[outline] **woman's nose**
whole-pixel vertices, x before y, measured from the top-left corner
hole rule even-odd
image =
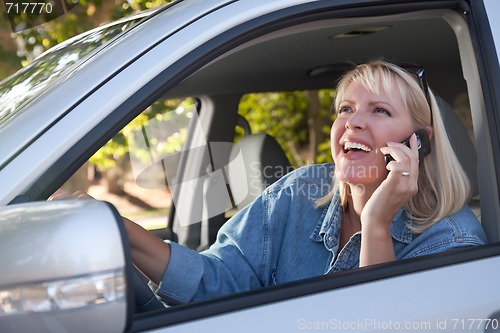
[[[349,118],[346,123],[346,128],[351,129],[361,129],[365,127],[366,123],[366,115],[362,114],[364,113],[356,110]]]

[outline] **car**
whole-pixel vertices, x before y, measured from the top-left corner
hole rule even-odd
[[[0,83],[0,262],[0,327],[2,332],[196,332],[206,330],[221,332],[285,332],[322,330],[355,331],[477,331],[492,332],[500,330],[500,219],[500,90],[500,22],[495,18],[500,9],[498,0],[214,0],[210,1],[180,0],[161,8],[113,22],[59,44],[10,77]],[[125,162],[133,184],[154,196],[166,193],[167,201],[151,232],[199,251],[209,246],[229,216],[255,198],[265,187],[296,167],[282,148],[294,139],[277,142],[275,136],[292,131],[283,124],[278,133],[259,133],[254,124],[269,123],[281,113],[288,122],[299,112],[281,102],[262,106],[265,121],[250,121],[257,112],[245,108],[244,99],[257,94],[283,98],[282,92],[306,92],[310,103],[331,99],[336,80],[352,64],[379,57],[415,63],[425,68],[430,85],[442,103],[444,121],[457,154],[473,185],[474,195],[468,203],[484,227],[489,243],[481,246],[366,267],[183,305],[164,305],[150,292],[154,287],[133,267],[128,241],[117,205],[106,200],[46,200],[60,188],[79,189],[77,178],[89,171],[88,161],[101,153],[101,161],[111,161],[102,149],[121,138],[125,151],[111,148],[115,163]]]

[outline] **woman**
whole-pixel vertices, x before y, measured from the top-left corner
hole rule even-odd
[[[357,67],[346,74],[339,83],[334,106],[337,116],[331,130],[331,148],[335,164],[309,165],[293,171],[265,190],[260,197],[237,214],[221,228],[215,244],[205,252],[198,253],[172,242],[163,242],[132,222],[125,220],[134,262],[152,281],[159,285],[158,292],[164,299],[173,303],[183,303],[364,266],[439,252],[454,248],[485,244],[486,238],[480,224],[466,205],[469,189],[468,181],[448,141],[436,101],[422,77],[383,61],[374,61]],[[430,140],[430,153],[419,162],[418,141],[414,132],[422,128]],[[401,142],[409,137],[409,147]]]

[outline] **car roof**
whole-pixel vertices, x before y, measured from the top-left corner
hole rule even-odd
[[[333,88],[339,76],[354,64],[381,57],[388,60],[411,62],[421,65],[426,69],[431,87],[438,90],[439,95],[453,96],[464,87],[459,52],[454,31],[443,17],[444,12],[430,12],[426,15],[418,17],[407,14],[369,19],[327,19],[290,27],[268,34],[244,44],[215,60],[194,74],[170,92],[169,96],[194,96],[202,94],[240,93],[266,91],[277,91]],[[448,83],[444,84],[440,76],[446,76]]]

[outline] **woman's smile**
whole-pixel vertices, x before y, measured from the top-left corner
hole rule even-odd
[[[343,157],[349,160],[356,160],[364,158],[370,155],[374,150],[367,144],[353,138],[344,141],[342,151]]]

